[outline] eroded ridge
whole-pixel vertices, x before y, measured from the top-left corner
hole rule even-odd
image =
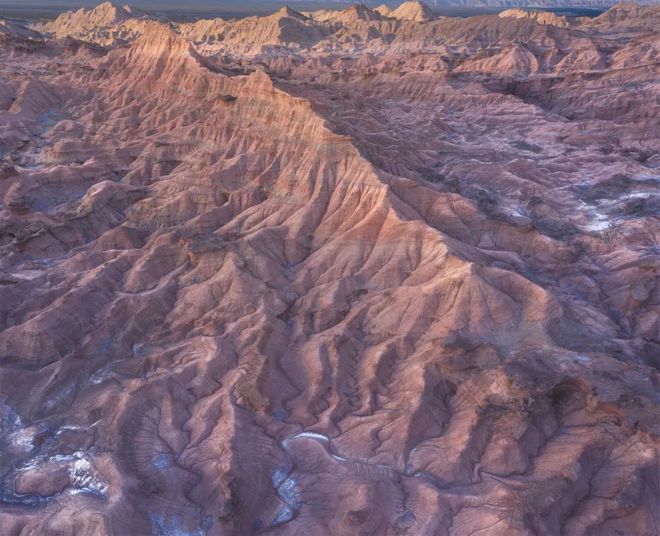
[[[72,13],[31,29],[6,21],[0,24],[0,519],[3,535],[244,535],[248,534],[570,536],[658,535],[660,529],[658,443],[660,428],[658,225],[658,8],[622,4],[591,20],[520,11],[463,19],[437,17],[424,4],[409,1],[397,9],[360,7],[303,13],[286,8],[266,17],[176,24],[112,3]]]

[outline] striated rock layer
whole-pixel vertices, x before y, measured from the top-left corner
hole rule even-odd
[[[550,12],[534,11],[528,11],[517,8],[505,10],[499,13],[499,17],[528,18],[533,20],[541,24],[545,24],[563,27],[567,27],[569,24],[567,17]]]
[[[315,535],[657,536],[660,525],[660,368],[658,28],[658,8],[620,5],[597,18],[560,24],[533,16],[483,16],[466,19],[417,17],[424,5],[409,2],[397,12],[363,7],[303,14],[287,8],[267,17],[176,25],[109,4],[65,15],[33,30],[5,22],[0,27],[0,526],[6,535]]]

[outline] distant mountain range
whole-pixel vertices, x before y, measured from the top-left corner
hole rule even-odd
[[[616,0],[427,0],[425,3],[432,8],[439,9],[457,7],[482,8],[511,7],[530,7],[553,8],[609,7],[618,3]],[[636,2],[642,4],[659,4],[660,0],[647,0]],[[346,4],[355,3],[351,1],[336,0],[335,3],[340,4]],[[377,1],[363,2],[369,5],[374,5],[383,3]],[[327,0],[318,0],[319,3],[327,4]],[[396,5],[396,2],[384,2],[388,4]],[[300,0],[309,3],[311,0]]]
[[[398,1],[367,0],[360,2],[355,0],[223,0],[194,0],[185,3],[185,8],[192,11],[201,10],[230,10],[251,11],[255,9],[259,11],[289,3],[303,9],[317,5],[321,7],[348,5],[355,3],[362,3],[373,7],[383,4],[394,6],[399,5]],[[427,0],[426,4],[435,9],[462,8],[532,7],[556,8],[607,7],[616,4],[617,0]],[[97,0],[59,0],[56,5],[50,6],[41,0],[0,0],[0,7],[11,7],[51,9],[69,9],[77,7],[89,7],[97,4]],[[128,3],[144,9],[158,10],[163,9],[183,9],[181,2],[173,0],[135,0]],[[660,0],[642,0],[637,3],[648,4],[659,4]]]

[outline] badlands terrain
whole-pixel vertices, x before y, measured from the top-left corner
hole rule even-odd
[[[660,7],[620,4],[592,20],[516,10],[464,19],[438,18],[423,4],[409,2],[401,6],[301,13],[286,7],[270,16],[176,24],[108,3],[30,27],[0,20],[0,533],[4,536],[226,536],[233,535],[588,536],[658,536],[660,532],[660,221]]]

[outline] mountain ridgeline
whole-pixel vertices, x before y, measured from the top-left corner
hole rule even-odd
[[[397,6],[353,6],[303,11],[288,6],[266,16],[174,22],[139,9],[105,3],[28,26],[0,20],[0,524],[2,536],[237,536],[265,534],[287,536],[651,536],[660,527],[660,247],[660,113],[658,105],[660,7],[621,3],[593,18],[517,8],[468,18],[440,17],[430,5],[413,1]]]

